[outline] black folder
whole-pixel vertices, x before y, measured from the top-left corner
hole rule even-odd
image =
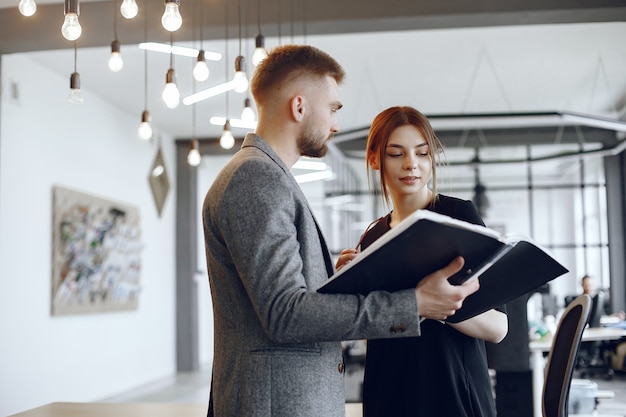
[[[505,304],[568,272],[551,254],[531,239],[520,235],[503,235],[492,229],[462,221],[426,210],[418,210],[382,236],[331,277],[318,291],[324,293],[340,293],[363,294],[379,290],[394,291],[415,287],[421,278],[446,266],[457,256],[463,256],[465,260],[463,269],[448,279],[457,286],[470,279],[480,279],[480,289],[465,299],[462,308],[447,321],[456,322],[465,320],[497,306]]]

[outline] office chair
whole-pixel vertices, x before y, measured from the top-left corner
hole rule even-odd
[[[542,411],[543,417],[568,417],[568,400],[576,355],[578,351],[583,332],[589,318],[591,299],[590,295],[582,294],[569,304],[561,317],[554,336],[546,365],[542,398]]]

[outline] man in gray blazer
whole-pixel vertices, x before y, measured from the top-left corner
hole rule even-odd
[[[478,279],[459,287],[450,285],[446,279],[462,267],[463,259],[458,258],[445,268],[425,278],[416,288],[395,292],[375,292],[366,296],[322,294],[315,291],[335,272],[329,251],[306,198],[289,170],[301,155],[320,157],[326,153],[327,143],[338,130],[336,112],[342,107],[338,85],[343,81],[344,71],[334,59],[314,47],[287,45],[275,49],[256,69],[251,85],[259,116],[257,131],[247,135],[241,149],[222,170],[206,195],[203,207],[203,221],[207,262],[214,313],[214,350],[213,375],[209,415],[220,417],[240,416],[295,417],[339,417],[345,414],[343,374],[344,370],[340,340],[419,336],[421,318],[445,319],[459,309],[464,298],[478,289]]]

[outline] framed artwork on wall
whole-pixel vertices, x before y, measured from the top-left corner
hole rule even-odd
[[[141,254],[142,250],[139,209],[130,205],[62,187],[56,185],[53,189],[52,283],[51,312],[53,316],[133,310],[137,309],[140,290]]]

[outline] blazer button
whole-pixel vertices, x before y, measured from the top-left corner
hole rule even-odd
[[[338,372],[340,373],[344,373],[345,369],[345,364],[343,363],[339,363],[338,366]]]
[[[397,333],[402,333],[406,331],[406,326],[404,325],[394,325],[389,328],[390,332],[394,334]]]

